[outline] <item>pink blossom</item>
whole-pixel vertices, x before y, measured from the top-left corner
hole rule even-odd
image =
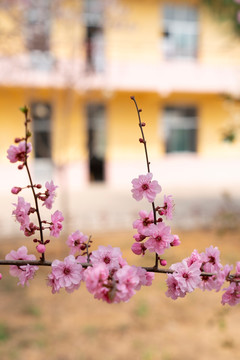
[[[133,224],[133,228],[137,229],[138,233],[143,235],[148,236],[148,231],[149,227],[154,221],[153,211],[152,210],[149,214],[145,211],[141,210],[139,213],[140,218],[134,221]]]
[[[0,273],[0,281],[2,278],[2,273]]]
[[[137,255],[144,255],[146,250],[147,249],[143,243],[142,243],[137,242],[133,244],[131,248],[132,252]]]
[[[236,275],[239,276],[240,274],[240,262],[239,260],[236,264]]]
[[[61,288],[56,278],[53,273],[49,273],[51,274],[48,274],[47,281],[47,286],[49,286],[52,288],[52,292],[54,295],[57,291],[58,293],[60,289]]]
[[[58,209],[57,212],[56,210],[52,216],[51,214],[51,220],[52,222],[50,226],[50,235],[55,237],[59,237],[60,233],[61,229],[62,231],[62,226],[61,222],[65,219],[64,218],[62,214]]]
[[[173,277],[177,280],[178,284],[179,287],[182,292],[192,292],[199,284],[201,280],[200,275],[201,273],[199,265],[199,262],[197,261],[188,266],[187,261],[184,259],[183,261],[175,264],[171,265],[170,269],[174,270]]]
[[[161,215],[165,215],[168,220],[172,220],[173,215],[173,211],[174,203],[172,197],[172,195],[166,196],[165,194],[164,197],[164,205],[162,210],[163,214]]]
[[[78,230],[76,231],[70,235],[69,236],[66,243],[70,248],[70,254],[74,254],[81,251],[86,249],[86,244],[85,244],[88,240],[88,236],[84,235],[83,233]]]
[[[80,285],[81,281],[83,277],[83,273],[81,264],[78,263],[73,255],[70,255],[63,260],[65,261],[54,260],[52,263],[52,274],[54,277],[54,287],[56,290],[56,283],[58,284],[59,288],[63,288],[64,287],[67,291],[71,292],[72,290],[77,289]]]
[[[150,202],[154,202],[157,193],[161,192],[161,187],[156,180],[152,181],[152,173],[148,173],[145,175],[140,175],[139,177],[132,180],[133,188],[131,191],[132,193],[133,198],[139,201],[144,197]]]
[[[11,161],[9,162],[14,163],[18,161],[24,162],[25,160],[25,153],[29,153],[32,151],[32,147],[31,143],[27,143],[27,152],[26,149],[26,143],[25,141],[21,141],[18,145],[19,146],[11,145],[7,151],[8,155],[7,158]]]
[[[33,265],[24,265],[20,266],[12,265],[10,267],[10,274],[15,277],[19,277],[19,281],[18,285],[21,284],[22,286],[27,285],[28,285],[28,281],[32,279],[34,277],[35,273],[38,269],[38,267]],[[27,249],[25,246],[21,246],[17,251],[12,250],[10,253],[6,255],[5,259],[8,260],[36,260],[36,259],[35,255],[29,254]]]
[[[215,272],[219,271],[222,267],[221,263],[220,262],[220,252],[218,248],[211,245],[209,248],[206,248],[205,252],[201,254],[203,265],[203,267],[204,271],[209,272]]]
[[[150,234],[148,239],[145,243],[146,248],[151,252],[155,252],[160,255],[164,253],[165,249],[169,248],[171,243],[173,240],[173,235],[170,234],[171,230],[169,226],[167,226],[162,222],[156,224],[152,224],[149,228]]]
[[[186,294],[186,292],[181,290],[181,289],[177,280],[172,274],[168,274],[167,280],[166,281],[168,288],[167,292],[165,293],[167,297],[171,297],[174,301],[175,300],[179,297],[184,297]]]
[[[205,290],[211,291],[214,290],[218,292],[219,291],[220,291],[222,286],[226,280],[226,278],[229,274],[233,267],[234,266],[226,265],[222,268],[222,269],[212,274],[214,275],[210,276],[201,276],[201,281],[198,286],[198,287],[204,291]]]
[[[240,303],[240,288],[239,283],[233,282],[228,286],[230,287],[226,288],[224,293],[222,297],[222,301],[221,302],[223,305],[228,304],[231,306],[238,305],[236,304]]]
[[[48,182],[45,183],[46,190],[44,198],[45,200],[43,204],[44,207],[44,205],[48,208],[46,209],[51,209],[52,207],[55,196],[56,196],[55,191],[56,190],[58,186],[55,186],[52,180],[50,183]]]
[[[31,207],[30,203],[25,202],[24,198],[22,197],[18,197],[18,203],[16,204],[12,204],[17,207],[15,208],[17,209],[13,210],[12,214],[16,216],[16,220],[21,224],[20,229],[24,231],[25,229],[29,227],[30,222],[29,213]]]
[[[240,21],[240,11],[237,11],[236,20],[237,18],[237,22],[239,25]]]
[[[137,271],[137,274],[139,278],[139,283],[136,289],[136,290],[140,290],[141,286],[151,286],[154,279],[155,275],[153,272],[149,272],[144,269],[140,267],[136,267]]]
[[[91,257],[90,255],[90,260],[93,265],[101,263],[107,264],[106,265],[109,270],[115,270],[120,268],[119,261],[121,257],[122,259],[122,254],[120,248],[111,248],[113,247],[109,245],[107,246],[99,246],[98,250],[92,252]]]
[[[116,286],[113,282],[109,283],[109,269],[106,265],[105,263],[100,263],[96,264],[92,267],[88,267],[84,272],[84,280],[86,284],[86,286],[89,292],[93,294],[95,299],[101,299],[107,302],[112,302],[112,299],[108,295],[109,291],[113,291],[112,292],[113,298],[114,296],[113,292],[115,291],[116,287]]]
[[[186,258],[185,260],[187,261],[187,265],[190,266],[192,266],[190,265],[196,262],[198,262],[199,266],[199,268],[201,267],[202,263],[201,255],[200,255],[196,249],[195,249],[190,256],[191,257]]]
[[[140,279],[138,275],[138,271],[137,267],[128,265],[125,265],[125,266],[118,270],[115,275],[117,282],[116,280],[117,286],[116,284],[117,289],[115,298],[114,299],[115,302],[123,301],[125,302],[129,300],[136,292],[137,289],[140,284]]]
[[[181,242],[178,235],[173,235],[173,240],[170,245],[173,246],[178,246],[182,243]]]

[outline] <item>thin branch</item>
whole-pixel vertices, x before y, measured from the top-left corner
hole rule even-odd
[[[11,265],[22,266],[26,265],[43,266],[51,266],[52,262],[51,261],[31,260],[1,260],[0,258],[0,265]],[[160,273],[165,274],[170,274],[174,273],[174,270],[170,269],[158,269],[155,267],[142,267],[142,269],[144,269],[148,272]],[[213,273],[201,272],[201,276],[212,276],[217,274]],[[93,265],[92,264],[88,262],[86,263],[79,263],[83,266],[82,267],[86,268]],[[233,276],[228,276],[229,280],[229,281],[233,281]]]
[[[138,108],[138,106],[134,96],[131,96],[131,99],[134,101],[135,105],[138,115],[139,125],[142,137],[141,142],[143,143],[144,147],[145,154],[147,166],[147,170],[149,174],[150,172],[150,165],[147,148],[145,137],[143,129],[143,124],[141,118],[140,113],[142,110]],[[154,224],[157,224],[157,218],[155,206],[154,202],[152,202],[152,206],[154,219]],[[155,253],[155,263],[154,268],[157,269],[158,269],[159,257],[157,253]],[[144,125],[145,127],[145,124]]]
[[[28,122],[31,120],[28,120],[28,110],[25,106],[24,116],[25,114],[25,141],[26,145],[25,154],[25,160],[24,164],[26,168],[32,191],[35,203],[35,205],[38,221],[39,226],[40,238],[41,244],[44,244],[44,241],[42,224],[40,212],[38,204],[38,200],[35,191],[31,175],[28,165],[27,158],[27,142],[30,135],[28,128]],[[46,254],[42,253],[41,258],[41,259],[44,263],[45,259],[45,255]]]

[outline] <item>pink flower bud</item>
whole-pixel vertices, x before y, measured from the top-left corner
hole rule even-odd
[[[173,246],[179,246],[181,242],[178,236],[179,235],[172,235],[174,236],[174,240],[172,241],[170,245]]]
[[[144,255],[146,250],[146,248],[144,244],[140,243],[134,243],[131,248],[131,250],[132,250],[134,254],[138,255],[142,255],[140,254]]]
[[[11,189],[11,193],[13,194],[17,194],[23,189],[21,187],[14,187]]]
[[[160,262],[161,266],[166,266],[167,265],[167,261],[164,259],[160,259]]]
[[[42,254],[45,253],[46,249],[46,248],[44,244],[38,244],[36,247],[37,251]]]
[[[0,272],[0,281],[2,278],[2,274]]]

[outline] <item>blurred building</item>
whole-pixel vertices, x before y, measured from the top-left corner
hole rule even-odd
[[[0,142],[1,146],[0,161],[3,195],[8,197],[6,189],[22,180],[22,174],[6,160],[6,150],[13,141],[13,137],[23,135],[23,119],[18,107],[26,104],[31,110],[33,152],[31,164],[35,181],[45,181],[52,178],[63,187],[59,191],[64,192],[62,204],[67,207],[71,220],[79,210],[82,215],[87,210],[83,223],[88,220],[90,210],[101,209],[104,213],[98,224],[117,210],[127,211],[122,202],[126,189],[130,189],[131,179],[146,171],[143,146],[138,142],[140,135],[136,110],[130,96],[135,96],[142,113],[142,119],[146,124],[145,131],[152,171],[166,192],[190,200],[197,197],[203,200],[218,196],[224,191],[240,195],[240,142],[238,136],[238,120],[239,107],[237,101],[226,99],[226,94],[235,99],[240,96],[240,40],[234,36],[228,23],[219,23],[200,1],[122,0],[101,1],[97,0],[50,0],[6,1],[2,0],[0,8],[0,95],[1,123]],[[128,203],[127,208],[134,210],[132,203]],[[118,198],[112,198],[118,192]],[[108,207],[108,212],[102,209]]]

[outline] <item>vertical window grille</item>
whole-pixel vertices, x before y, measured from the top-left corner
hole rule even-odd
[[[197,148],[197,109],[194,107],[179,107],[169,106],[164,109],[163,116],[163,123],[165,138],[166,153],[181,152],[196,152]]]
[[[176,58],[189,58],[189,59],[197,57],[198,37],[198,13],[197,8],[186,5],[172,5],[168,4],[163,7],[163,28],[164,26],[163,34],[164,37],[163,42],[163,50],[164,54],[167,59]]]
[[[104,71],[105,64],[104,47],[104,41],[103,6],[103,2],[100,0],[84,0],[84,21],[86,29],[85,45],[86,47],[86,71],[100,72]]]

